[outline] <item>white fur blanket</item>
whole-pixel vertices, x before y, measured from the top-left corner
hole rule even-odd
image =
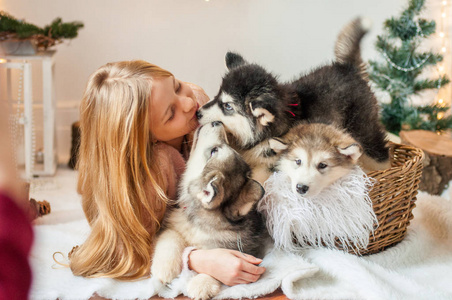
[[[268,269],[257,283],[224,288],[217,298],[237,298],[259,296],[272,292],[279,287],[290,299],[452,299],[452,204],[449,200],[421,193],[418,197],[417,206],[414,210],[414,219],[409,228],[407,237],[398,245],[378,254],[363,257],[359,257],[336,250],[320,249],[312,249],[304,251],[301,256],[279,251],[269,252],[262,264]],[[86,221],[82,219],[65,223],[58,219],[58,224],[50,224],[63,214],[68,215],[67,206],[79,209],[70,216],[82,217],[77,197],[69,195],[69,203],[56,202],[52,207],[52,213],[37,222],[35,226],[35,241],[31,256],[31,262],[34,276],[30,299],[87,299],[94,293],[107,298],[116,299],[146,299],[158,293],[165,297],[173,297],[185,291],[185,285],[192,272],[184,273],[172,283],[172,289],[162,286],[152,278],[133,282],[122,282],[110,279],[87,279],[73,276],[69,269],[56,266],[52,258],[53,252],[60,251],[67,254],[74,245],[82,243],[89,232],[89,227]],[[63,197],[48,190],[46,199],[53,203],[51,197]],[[44,198],[37,195],[38,200]]]
[[[369,188],[373,185],[373,181],[357,166],[348,174],[327,187],[319,194],[313,197],[307,197],[292,191],[290,177],[281,172],[274,172],[264,184],[265,194],[262,200],[258,202],[257,210],[265,216],[267,228],[274,241],[275,247],[293,252],[305,248],[309,245],[320,245],[324,244],[326,248],[335,248],[336,239],[339,239],[344,249],[366,248],[369,242],[369,237],[378,221],[372,206],[372,201],[369,196]],[[293,242],[295,237],[298,242]]]

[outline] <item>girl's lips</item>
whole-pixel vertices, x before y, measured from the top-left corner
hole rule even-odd
[[[192,118],[192,119],[196,118],[197,120],[197,111],[198,111],[200,106],[198,102],[196,105],[196,109]]]

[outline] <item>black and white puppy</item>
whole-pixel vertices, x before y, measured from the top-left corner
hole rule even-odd
[[[282,136],[299,121],[330,124],[345,130],[364,148],[359,162],[366,172],[389,167],[389,156],[385,131],[379,120],[377,101],[368,84],[360,55],[360,41],[369,28],[365,19],[357,18],[346,26],[339,35],[335,47],[335,62],[318,68],[288,83],[280,83],[275,76],[257,64],[247,62],[238,54],[230,52],[226,54],[226,63],[228,71],[223,78],[220,89],[215,98],[202,107],[198,113],[199,123],[204,124],[218,120],[224,124],[231,138],[231,143],[239,152],[249,152],[244,156],[259,159],[263,156],[275,154],[267,145],[269,138]],[[259,163],[247,160],[250,165]],[[249,151],[256,151],[260,153],[250,154]]]

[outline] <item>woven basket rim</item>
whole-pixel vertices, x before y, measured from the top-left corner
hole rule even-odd
[[[374,171],[368,173],[367,176],[374,178],[381,178],[384,176],[387,180],[395,176],[400,176],[400,175],[408,172],[419,165],[423,163],[425,156],[424,152],[422,149],[408,145],[390,142],[387,144],[391,148],[403,148],[415,153],[411,158],[406,160],[403,165],[395,166],[387,169]]]

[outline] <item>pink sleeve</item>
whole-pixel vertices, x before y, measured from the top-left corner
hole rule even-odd
[[[159,169],[161,170],[166,186],[162,187],[169,199],[175,200],[177,195],[177,187],[181,176],[185,169],[185,161],[182,156],[175,148],[164,143],[158,143],[156,146],[156,159],[159,165]]]
[[[194,247],[186,247],[183,252],[182,257],[183,266],[183,270],[188,271],[186,270],[190,270],[189,265],[189,256],[192,251],[197,249]]]
[[[14,201],[4,194],[0,193],[0,284],[0,299],[28,299],[28,293],[31,283],[31,271],[28,260],[28,256],[31,248],[33,237],[33,233],[31,224],[26,214]]]

